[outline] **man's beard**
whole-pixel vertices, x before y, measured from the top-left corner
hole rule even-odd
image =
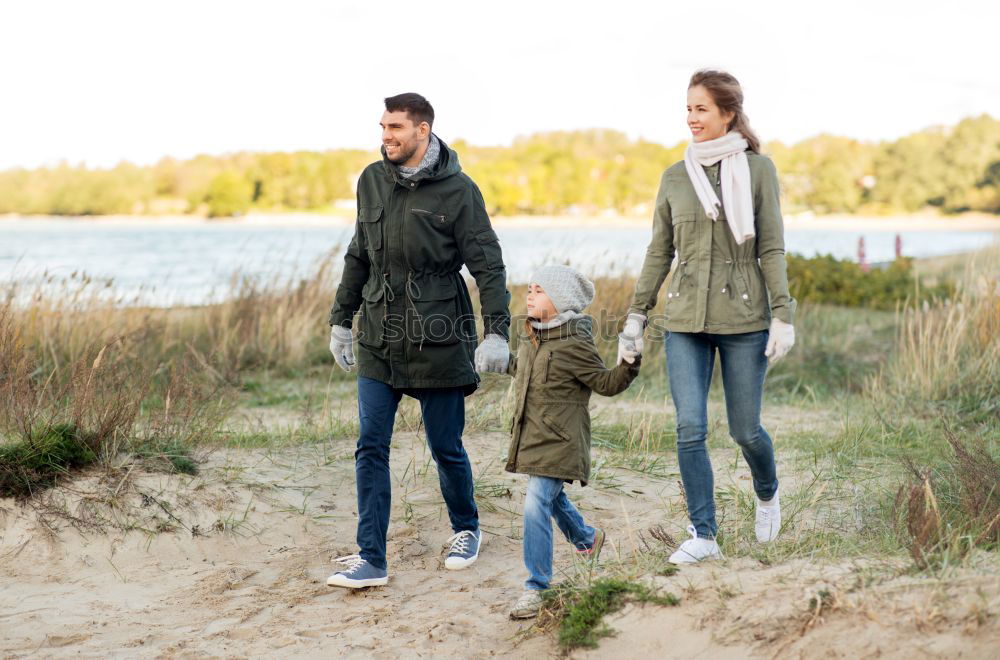
[[[389,161],[397,166],[408,161],[416,152],[420,144],[417,144],[408,150],[400,150],[399,154],[394,158],[387,156]]]

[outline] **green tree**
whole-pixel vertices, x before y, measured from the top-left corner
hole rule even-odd
[[[208,204],[208,217],[224,217],[244,214],[251,206],[253,191],[253,186],[246,178],[236,171],[225,171],[214,177],[210,183],[204,201]]]

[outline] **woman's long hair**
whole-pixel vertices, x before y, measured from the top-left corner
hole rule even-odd
[[[760,153],[760,140],[750,126],[748,118],[743,110],[743,91],[738,81],[733,75],[719,70],[705,69],[694,72],[689,83],[689,89],[700,85],[706,89],[722,113],[733,113],[734,118],[728,127],[728,131],[739,131],[747,141],[750,149],[755,153]]]

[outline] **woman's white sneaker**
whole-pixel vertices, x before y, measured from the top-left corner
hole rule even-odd
[[[693,537],[683,543],[669,558],[669,562],[675,564],[688,564],[710,559],[721,559],[722,555],[717,542],[713,539],[699,538],[694,526],[688,526],[687,530]]]
[[[772,541],[777,538],[781,527],[781,517],[779,495],[777,489],[772,499],[765,503],[757,499],[755,526],[756,537],[759,543],[766,543]]]

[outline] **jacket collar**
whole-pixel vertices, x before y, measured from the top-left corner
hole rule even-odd
[[[453,150],[439,137],[435,134],[440,146],[440,152],[437,161],[433,164],[419,171],[411,177],[406,178],[401,175],[396,165],[388,160],[384,146],[380,148],[382,159],[383,169],[387,176],[397,184],[409,189],[424,181],[431,181],[440,180],[462,172],[457,153]]]

